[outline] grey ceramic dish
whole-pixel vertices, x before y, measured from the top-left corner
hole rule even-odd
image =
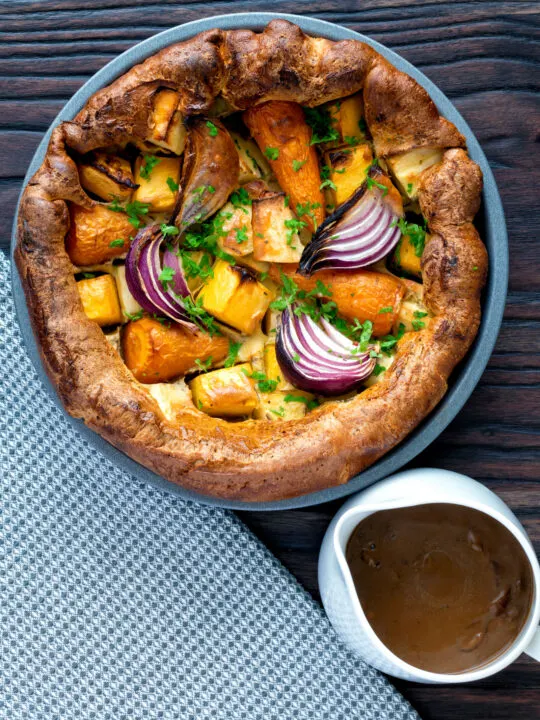
[[[504,214],[494,178],[486,158],[476,138],[464,120],[444,94],[424,75],[400,56],[376,42],[351,30],[323,21],[294,15],[267,13],[241,13],[207,18],[169,29],[138,44],[115,59],[92,77],[69,101],[52,124],[51,129],[61,121],[72,119],[94,92],[107,85],[130,68],[167,45],[187,39],[202,31],[217,27],[224,29],[246,28],[259,30],[271,20],[280,17],[296,23],[308,33],[334,40],[358,39],[371,45],[399,69],[409,74],[425,87],[443,115],[453,122],[466,137],[470,155],[480,166],[484,175],[483,204],[477,221],[489,253],[489,279],[484,298],[482,323],[475,344],[465,360],[454,373],[448,393],[435,410],[406,440],[371,467],[345,484],[296,498],[266,503],[228,502],[195,494],[167,481],[130,459],[77,420],[69,418],[91,445],[117,465],[139,479],[191,500],[237,509],[275,510],[314,505],[349,495],[395,472],[427,447],[447,426],[467,401],[483,372],[493,349],[503,316],[508,280],[508,248]],[[13,288],[18,317],[30,356],[40,376],[58,405],[59,401],[43,369],[30,325],[20,280],[14,267]],[[24,186],[42,162],[50,135],[49,131],[36,151],[24,181]],[[14,224],[12,247],[15,241]]]

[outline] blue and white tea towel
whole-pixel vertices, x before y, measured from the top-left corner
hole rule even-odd
[[[0,252],[0,461],[2,472],[0,508],[0,720],[177,720],[412,720],[419,717],[382,676],[352,656],[338,641],[321,609],[233,513],[188,502],[145,485],[111,465],[79,436],[46,394],[25,352],[14,315],[8,261]]]

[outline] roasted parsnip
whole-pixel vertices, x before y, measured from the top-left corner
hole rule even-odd
[[[96,152],[83,159],[79,166],[79,176],[82,187],[87,191],[108,202],[116,198],[122,201],[130,201],[133,191],[137,188],[129,161],[120,157],[101,152]]]
[[[421,173],[427,168],[441,161],[443,154],[443,149],[434,147],[420,148],[386,158],[386,163],[397,184],[400,191],[403,195],[411,200],[415,200],[418,195],[418,183]]]
[[[186,134],[186,129],[183,123],[183,119],[178,109],[180,94],[170,89],[161,89],[155,94],[153,108],[149,123],[149,133],[146,139],[153,144],[170,151],[176,155],[180,155],[184,149]]]
[[[251,378],[252,368],[251,363],[245,363],[229,368],[225,368],[202,374],[193,379],[190,384],[194,403],[200,410],[212,416],[227,417],[250,416],[258,406],[259,402],[254,382]]]
[[[146,155],[137,159],[135,166],[135,179],[139,186],[134,195],[133,200],[150,205],[150,211],[157,212],[171,212],[175,206],[180,168],[180,159],[172,157],[161,157]]]
[[[252,229],[253,255],[256,260],[271,262],[291,263],[300,261],[303,249],[299,236],[299,223],[287,204],[284,193],[273,193],[252,201]]]

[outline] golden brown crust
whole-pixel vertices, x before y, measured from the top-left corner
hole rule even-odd
[[[480,197],[480,173],[463,150],[449,150],[439,165],[427,172],[418,197],[433,233],[423,257],[425,301],[436,316],[429,328],[401,340],[395,361],[383,380],[348,402],[330,402],[297,421],[278,423],[250,421],[232,424],[186,408],[179,424],[168,423],[149,391],[135,380],[96,324],[86,318],[80,302],[71,265],[63,243],[70,224],[65,200],[92,207],[93,202],[80,187],[77,171],[65,148],[81,152],[145,136],[154,91],[165,86],[180,92],[180,109],[187,115],[207,112],[218,95],[236,109],[271,99],[295,100],[311,106],[364,89],[367,122],[379,154],[388,155],[420,146],[462,147],[465,141],[456,129],[441,117],[422,87],[387,63],[368,46],[356,41],[335,42],[306,36],[299,28],[285,21],[274,21],[262,32],[213,30],[163,50],[93,96],[74,121],[55,128],[44,164],[29,183],[21,202],[16,260],[22,278],[32,323],[45,367],[67,410],[123,451],[167,479],[201,493],[223,498],[262,501],[299,495],[343,483],[394,447],[429,413],[445,393],[448,375],[470,346],[480,320],[480,294],[487,268],[486,252],[471,222]]]

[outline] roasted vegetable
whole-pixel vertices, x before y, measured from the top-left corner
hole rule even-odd
[[[364,182],[373,159],[371,148],[367,143],[357,146],[328,151],[325,155],[325,160],[330,169],[330,179],[333,185],[329,188],[328,192],[333,205],[338,206],[347,200]]]
[[[226,417],[250,416],[259,403],[254,383],[250,376],[252,372],[252,364],[246,363],[229,368],[225,368],[202,374],[193,379],[189,385],[192,392],[194,403],[200,410],[212,416]]]
[[[179,412],[188,407],[193,407],[192,396],[189,388],[183,379],[172,383],[158,383],[149,385],[148,390],[158,403],[162,412],[167,419],[172,422],[176,421]]]
[[[394,332],[396,332],[402,324],[406,332],[413,331],[418,331],[428,326],[431,321],[431,317],[423,303],[423,285],[410,280],[404,282],[406,289],[406,294],[400,306],[398,315],[394,323]]]
[[[134,195],[134,201],[148,204],[152,212],[171,212],[175,206],[180,168],[180,159],[171,157],[161,157],[147,155],[137,158],[135,168],[135,178],[139,186]]]
[[[324,143],[325,148],[337,145],[353,145],[365,140],[364,108],[362,94],[359,93],[349,97],[329,103],[327,107],[330,115],[332,126],[339,134],[339,138],[332,142],[328,143]]]
[[[124,265],[113,266],[113,271],[116,282],[119,300],[122,312],[124,316],[124,320],[141,312],[142,308],[133,296],[130,291],[126,281],[126,270]]]
[[[303,250],[298,233],[299,223],[286,203],[284,193],[273,193],[252,202],[253,255],[255,259],[260,261],[290,263],[299,261]]]
[[[395,358],[395,354],[389,354],[379,353],[380,349],[378,345],[376,345],[374,350],[381,355],[377,359],[374,370],[364,383],[365,387],[370,387],[374,385],[384,378],[385,374],[393,363]]]
[[[231,265],[223,260],[217,260],[213,270],[213,275],[199,293],[199,297],[202,301],[202,308],[222,322],[246,334],[253,333],[263,318],[273,297],[272,293],[256,279],[253,273],[245,268]]]
[[[208,120],[198,117],[190,120],[180,184],[180,191],[173,215],[176,226],[182,231],[194,223],[202,222],[221,208],[238,183],[239,165],[238,153],[230,134],[219,120]]]
[[[84,158],[79,167],[79,176],[82,187],[104,201],[110,201],[117,197],[120,201],[128,201],[137,187],[134,181],[130,163],[126,159],[100,152],[96,152]]]
[[[96,265],[126,253],[129,247],[134,229],[126,214],[112,211],[103,205],[97,204],[92,208],[87,208],[71,203],[69,207],[70,215],[70,228],[66,237],[66,249],[73,264],[77,266],[85,266]]]
[[[307,405],[313,397],[312,395],[295,389],[294,392],[289,391],[285,392],[280,391],[269,393],[262,393],[260,396],[260,405],[255,411],[255,417],[259,419],[263,419],[271,421],[283,421],[300,419],[305,416],[307,409]]]
[[[321,271],[308,278],[297,274],[295,266],[282,266],[272,265],[269,275],[277,282],[281,281],[281,271],[292,278],[299,289],[307,291],[316,290],[318,280],[331,292],[320,295],[336,303],[340,315],[351,322],[357,319],[360,323],[369,320],[373,323],[373,335],[376,337],[390,333],[398,314],[402,299],[405,293],[405,285],[399,279],[388,273],[376,272],[371,270],[345,271]]]
[[[179,155],[183,152],[186,138],[186,131],[181,114],[178,110],[180,94],[170,89],[161,89],[155,94],[153,109],[149,122],[149,133],[146,139],[156,145]]]
[[[411,243],[410,236],[403,234],[396,247],[392,257],[391,264],[394,269],[399,273],[403,273],[420,279],[422,275],[421,268],[421,254],[417,255],[417,247]]]
[[[77,282],[77,286],[84,311],[89,319],[93,320],[101,326],[113,325],[122,322],[123,318],[114,278],[109,273],[94,277],[83,279]]]
[[[320,187],[321,182],[317,152],[311,144],[311,131],[305,120],[302,108],[297,103],[281,101],[270,101],[250,108],[243,113],[243,119],[262,151],[269,160],[281,188],[290,198],[290,206],[300,219],[307,223],[308,227],[313,231],[324,219],[324,197]]]
[[[212,336],[200,331],[191,331],[181,326],[166,320],[157,320],[147,316],[124,325],[121,337],[124,361],[137,380],[144,383],[155,383],[167,381],[197,369],[196,359],[205,362],[218,363],[227,356],[229,347],[227,338],[218,335]]]
[[[271,342],[265,345],[263,356],[264,360],[264,367],[265,373],[268,379],[277,382],[276,389],[278,390],[289,391],[294,389],[293,385],[285,378],[277,360],[275,342]]]
[[[442,160],[443,152],[442,148],[425,147],[396,155],[386,158],[386,162],[402,194],[412,200],[416,200],[418,193],[418,183],[419,177],[424,170]]]
[[[228,201],[223,208],[220,214],[224,219],[223,224],[223,231],[228,234],[218,237],[218,244],[227,252],[235,256],[242,256],[251,254],[253,250],[252,217],[252,210],[251,206],[234,207],[232,203]]]
[[[239,170],[238,183],[242,184],[268,177],[271,175],[271,169],[258,146],[252,140],[244,138],[237,133],[231,132],[230,134],[238,152],[239,158]]]

